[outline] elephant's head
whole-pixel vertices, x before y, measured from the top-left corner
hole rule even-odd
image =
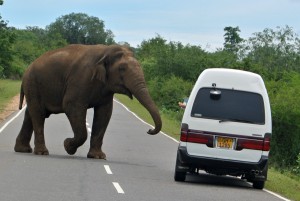
[[[132,99],[132,95],[136,97],[139,102],[148,110],[152,117],[155,124],[155,128],[148,131],[148,134],[152,135],[156,134],[161,130],[162,124],[161,118],[159,112],[148,91],[145,81],[143,72],[141,67],[137,60],[134,57],[132,52],[126,48],[118,45],[112,45],[105,48],[103,56],[97,64],[102,64],[105,70],[102,69],[102,72],[106,72],[106,77],[101,79],[105,82],[109,89],[115,93],[119,93],[124,94],[128,96]]]

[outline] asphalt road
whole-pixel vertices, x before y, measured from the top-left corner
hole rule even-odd
[[[146,135],[149,127],[138,119],[115,101],[113,115],[105,136],[103,149],[107,156],[107,160],[98,160],[85,158],[89,147],[89,139],[83,146],[79,148],[74,156],[67,155],[63,147],[63,140],[74,135],[65,114],[53,115],[46,120],[45,129],[46,144],[50,154],[49,156],[39,156],[32,154],[15,153],[13,149],[15,140],[23,120],[24,111],[7,125],[8,121],[0,123],[0,201],[7,201],[116,201],[182,201],[186,200],[193,201],[242,201],[252,200],[276,201],[281,199],[264,191],[253,189],[249,183],[234,177],[220,177],[203,173],[199,176],[187,175],[187,182],[179,183],[173,181],[174,167],[178,143],[162,134],[154,136]],[[87,129],[91,129],[93,111],[89,109],[87,117]]]

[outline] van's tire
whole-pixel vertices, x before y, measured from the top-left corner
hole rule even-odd
[[[178,182],[181,182],[185,181],[186,177],[186,172],[181,172],[175,171],[174,178],[174,180]]]
[[[253,188],[258,189],[263,189],[265,184],[265,181],[254,181],[253,184]]]

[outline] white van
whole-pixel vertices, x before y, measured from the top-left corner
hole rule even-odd
[[[198,173],[199,170],[204,170],[208,173],[219,175],[226,175],[239,176],[253,183],[253,188],[262,189],[267,178],[268,164],[268,158],[272,129],[272,125],[270,105],[268,95],[263,80],[260,75],[253,73],[239,70],[216,68],[214,69],[206,69],[200,75],[191,93],[187,104],[185,110],[181,126],[181,135],[177,155],[175,171],[175,181],[185,181],[187,173]]]

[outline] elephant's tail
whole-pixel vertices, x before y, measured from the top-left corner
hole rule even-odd
[[[21,111],[22,107],[24,98],[24,94],[23,85],[21,85],[20,96],[19,108]]]

